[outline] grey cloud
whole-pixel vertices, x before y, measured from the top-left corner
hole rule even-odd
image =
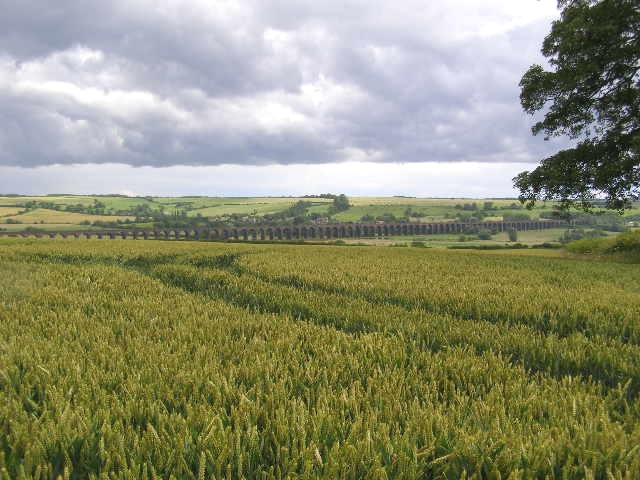
[[[450,1],[450,10],[423,2],[290,2],[275,0],[235,2],[60,1],[49,4],[30,0],[0,1],[0,164],[29,167],[59,163],[122,163],[138,166],[324,163],[356,159],[382,162],[531,161],[556,148],[529,136],[530,120],[519,111],[517,82],[524,69],[535,60],[549,17],[496,32],[473,31],[475,1],[463,0]],[[501,25],[499,16],[486,25]],[[501,0],[493,0],[495,14]]]

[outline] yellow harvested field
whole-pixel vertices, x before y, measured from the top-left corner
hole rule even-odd
[[[23,208],[19,207],[4,207],[0,206],[0,217],[15,215],[19,213],[24,210]]]
[[[0,219],[0,223],[5,223],[8,219],[20,221],[20,222],[26,224],[42,223],[47,224],[79,224],[85,221],[113,221],[129,219],[134,220],[134,216],[117,216],[93,215],[44,209],[35,209],[23,214],[6,217]]]

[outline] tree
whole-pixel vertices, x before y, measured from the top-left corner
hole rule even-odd
[[[515,229],[512,228],[508,230],[508,237],[510,242],[516,242],[518,239],[518,233],[516,229]]]
[[[546,71],[541,65],[532,65],[520,81],[522,107],[529,114],[545,110],[544,118],[532,127],[533,135],[543,133],[546,137],[567,135],[575,142],[574,147],[559,152],[543,160],[537,168],[530,172],[523,172],[514,178],[514,183],[520,192],[520,200],[531,208],[537,200],[559,200],[565,209],[573,205],[589,210],[595,197],[604,197],[608,208],[622,210],[630,206],[630,201],[638,199],[640,192],[640,3],[636,0],[558,0],[561,18],[554,22],[550,32],[543,42],[542,53],[548,59],[551,69]]]
[[[328,210],[329,215],[333,215],[333,214],[348,210],[350,206],[348,198],[345,194],[341,194],[333,197],[333,202],[331,206]]]
[[[341,195],[336,196],[333,201],[333,205],[337,212],[345,211],[346,210],[350,208],[350,206],[348,198],[343,194],[339,194]]]

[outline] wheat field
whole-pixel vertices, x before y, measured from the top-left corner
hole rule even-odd
[[[404,479],[639,479],[640,475],[640,270],[630,265],[537,256],[367,247],[224,244],[192,242],[2,239],[0,251],[0,479],[286,479]]]

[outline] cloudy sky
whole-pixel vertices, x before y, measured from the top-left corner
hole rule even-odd
[[[522,113],[518,98],[520,77],[530,64],[543,62],[538,49],[557,13],[555,0],[449,0],[443,1],[285,0],[0,0],[0,193],[95,193],[245,195],[283,195],[342,191],[351,195],[513,196],[511,177],[530,168],[560,145],[529,134],[533,119]]]

